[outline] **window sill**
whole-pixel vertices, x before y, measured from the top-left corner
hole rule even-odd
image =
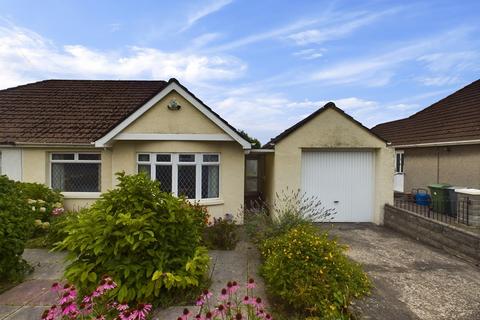
[[[93,199],[100,198],[101,193],[99,192],[62,192],[64,198],[69,199]]]
[[[223,199],[219,198],[213,198],[211,199],[202,199],[198,200],[192,199],[188,199],[188,201],[192,203],[197,203],[203,206],[217,205],[221,205],[225,203],[224,202]]]

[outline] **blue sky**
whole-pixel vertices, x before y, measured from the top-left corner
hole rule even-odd
[[[369,127],[381,122],[409,116],[480,77],[480,1],[252,1],[230,0],[186,1],[43,1],[2,0],[0,7],[0,87],[4,88],[34,81],[52,78],[83,79],[165,79],[175,77],[237,128],[244,129],[264,142],[329,101],[335,101],[338,106]]]

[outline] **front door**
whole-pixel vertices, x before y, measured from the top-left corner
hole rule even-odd
[[[399,192],[404,192],[404,151],[400,150],[395,152],[395,163],[394,184],[394,191]]]

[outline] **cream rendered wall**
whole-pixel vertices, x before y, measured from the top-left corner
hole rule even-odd
[[[393,202],[393,149],[387,148],[386,143],[353,122],[344,115],[333,109],[327,109],[309,121],[281,140],[275,146],[274,166],[273,175],[273,189],[270,194],[278,193],[287,188],[295,190],[300,189],[301,179],[301,155],[302,149],[373,149],[375,153],[375,202],[374,223],[383,224],[383,204]]]
[[[175,134],[197,134],[199,133],[208,134],[226,133],[202,113],[179,94],[174,91],[167,95],[154,106],[133,123],[123,130],[123,133],[152,133]],[[181,106],[180,110],[171,111],[166,107],[173,98]]]

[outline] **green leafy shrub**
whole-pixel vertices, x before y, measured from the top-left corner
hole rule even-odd
[[[367,276],[358,264],[348,259],[344,253],[347,248],[328,238],[327,232],[317,234],[316,229],[310,226],[302,226],[293,228],[286,233],[277,237],[265,240],[260,247],[263,256],[265,260],[261,270],[270,291],[294,310],[303,314],[311,316],[317,316],[323,319],[349,319],[348,308],[352,298],[357,298],[368,293],[371,285]]]
[[[31,269],[22,257],[26,242],[32,232],[34,218],[30,207],[22,196],[14,181],[10,180],[5,176],[0,176],[0,271],[0,279],[14,282],[22,279],[26,271]]]
[[[233,250],[238,242],[237,227],[234,219],[226,216],[225,218],[214,218],[213,223],[206,227],[204,235],[204,241],[207,247],[211,249],[229,250]]]
[[[298,227],[311,225],[314,223],[323,223],[331,221],[335,213],[333,209],[325,208],[319,198],[307,195],[299,190],[294,191],[287,189],[276,195],[273,204],[265,202],[260,203],[254,208],[245,212],[246,228],[247,233],[254,242],[259,243],[265,239],[278,236],[285,233],[294,228]]]
[[[106,274],[110,275],[119,286],[112,291],[112,297],[120,301],[132,302],[137,301],[148,302],[162,294],[168,294],[169,289],[188,288],[196,287],[208,268],[209,258],[206,248],[199,246],[204,226],[202,212],[182,198],[177,198],[168,193],[161,192],[159,183],[150,179],[144,174],[128,176],[121,172],[118,176],[119,183],[117,188],[106,193],[88,209],[73,220],[67,220],[65,228],[68,235],[56,248],[69,250],[68,258],[70,262],[65,271],[65,277],[84,293],[93,290],[99,278]]]
[[[34,213],[35,219],[39,220],[42,222],[50,222],[52,215],[52,211],[56,208],[63,208],[63,195],[59,191],[50,189],[50,188],[43,184],[35,183],[17,182],[16,185],[19,190],[22,197],[27,200],[31,207]]]

